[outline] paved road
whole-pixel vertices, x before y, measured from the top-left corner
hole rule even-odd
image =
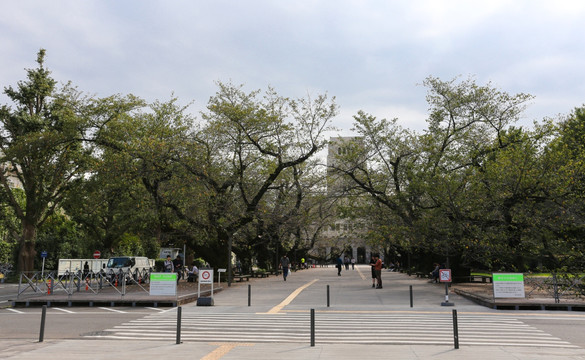
[[[0,308],[9,305],[8,300],[15,298],[15,294],[19,293],[18,292],[18,284],[8,283],[0,283]]]
[[[585,316],[578,313],[500,311],[484,308],[456,295],[448,296],[454,307],[440,306],[445,300],[445,287],[396,273],[383,273],[384,289],[372,289],[368,266],[346,271],[339,278],[334,267],[311,269],[294,273],[285,282],[276,277],[235,284],[215,296],[215,307],[200,307],[190,304],[181,307],[181,344],[176,344],[177,309],[109,308],[94,309],[80,308],[50,309],[51,330],[46,333],[45,342],[38,343],[39,309],[0,309],[0,330],[17,322],[29,324],[30,336],[26,338],[25,329],[20,329],[21,336],[0,340],[3,358],[26,359],[42,359],[49,353],[59,353],[61,358],[107,358],[102,349],[116,349],[117,356],[154,358],[171,352],[177,357],[212,359],[270,359],[294,357],[309,359],[351,358],[387,354],[399,359],[495,359],[585,359],[585,340],[580,336],[585,328]],[[460,349],[454,350],[452,309],[457,310]],[[310,346],[310,309],[315,309],[315,347]],[[410,285],[413,289],[414,303],[410,308]],[[248,307],[248,290],[252,295]],[[329,307],[326,299],[329,286]]]

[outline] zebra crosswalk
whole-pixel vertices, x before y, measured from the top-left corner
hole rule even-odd
[[[454,340],[452,314],[374,313],[339,313],[323,311],[315,314],[315,342],[325,344],[407,344],[452,345]],[[181,341],[229,342],[271,342],[308,343],[310,339],[310,313],[284,313],[274,314],[230,313],[216,314],[194,312],[181,314]],[[525,323],[513,317],[490,315],[460,315],[458,319],[459,345],[527,346],[576,348],[578,347]],[[172,340],[176,338],[177,326],[176,312],[153,313],[142,318],[130,321],[98,333],[85,336],[90,338],[152,340]]]

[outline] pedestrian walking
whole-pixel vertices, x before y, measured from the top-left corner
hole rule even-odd
[[[288,274],[290,264],[290,260],[288,258],[286,254],[284,254],[280,261],[280,265],[282,269],[284,282],[285,281],[286,281]]]
[[[352,256],[351,261],[352,270],[355,270],[355,264],[356,262],[355,257],[354,259]]]
[[[85,261],[85,263],[83,267],[83,276],[85,279],[89,275],[90,269],[88,262],[89,261]]]
[[[381,272],[383,265],[383,263],[378,254],[376,254],[375,258],[376,262],[374,265],[375,272],[376,276],[377,284],[376,289],[382,289],[382,285]]]
[[[339,257],[337,259],[337,266],[336,266],[338,270],[338,276],[341,276],[341,273],[343,265],[343,260],[340,254]]]
[[[376,280],[377,278],[374,265],[375,267],[376,262],[374,254],[372,254],[371,257],[370,262],[371,270],[372,284],[372,288],[375,288],[376,286]]]

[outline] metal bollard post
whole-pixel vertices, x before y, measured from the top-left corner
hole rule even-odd
[[[412,285],[409,286],[410,298],[410,306],[412,309],[413,305],[413,290]]]
[[[459,349],[458,329],[457,318],[457,312],[455,309],[452,311],[453,315],[453,323],[454,341],[454,347],[455,349]]]
[[[309,346],[314,347],[315,345],[315,310],[313,309],[312,308],[310,313],[311,317],[311,321],[310,319],[311,327],[311,331],[310,329],[311,337],[311,345]]]
[[[330,287],[331,286],[327,285],[327,307],[330,307]]]
[[[251,306],[251,286],[249,283],[248,288],[248,306]]]
[[[177,309],[177,323],[176,340],[176,344],[181,344],[181,318],[182,308],[179,306]]]
[[[47,306],[43,304],[42,308],[41,323],[40,327],[39,342],[43,342],[44,338],[45,321],[46,317],[46,312]]]

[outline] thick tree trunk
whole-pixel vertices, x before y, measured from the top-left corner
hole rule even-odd
[[[36,253],[35,246],[37,229],[33,224],[29,224],[25,223],[23,226],[23,232],[22,236],[20,240],[20,245],[18,259],[18,264],[17,268],[19,273],[23,271],[28,272],[34,271],[34,261]]]

